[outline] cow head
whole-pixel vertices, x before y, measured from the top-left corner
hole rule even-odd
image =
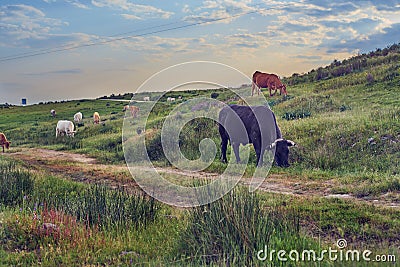
[[[282,167],[289,167],[290,165],[288,161],[289,153],[289,149],[288,147],[297,145],[293,142],[293,141],[280,138],[276,140],[270,145],[270,149],[275,148],[275,162],[277,166]]]
[[[74,134],[77,132],[75,131],[70,131],[66,134],[70,137],[74,137]]]

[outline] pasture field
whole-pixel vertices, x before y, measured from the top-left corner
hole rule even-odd
[[[343,75],[308,81],[308,74],[286,78],[288,96],[269,97],[267,90],[263,92],[276,116],[284,137],[296,142],[298,146],[291,149],[289,169],[272,167],[269,175],[256,193],[249,193],[246,184],[255,169],[255,152],[250,149],[250,161],[240,185],[220,200],[201,207],[186,209],[171,207],[146,196],[135,183],[126,168],[122,144],[123,108],[128,102],[110,99],[130,100],[131,94],[106,97],[94,100],[88,99],[24,106],[0,107],[0,129],[12,143],[10,149],[0,157],[0,265],[9,266],[201,266],[397,266],[400,258],[400,61],[388,53],[388,60],[368,59],[372,63],[366,68]],[[158,102],[151,112],[144,133],[149,156],[159,171],[165,173],[169,180],[184,185],[199,185],[225,171],[226,165],[219,161],[220,150],[209,167],[195,175],[172,168],[161,149],[160,130],[168,113],[180,103],[199,96],[212,97],[227,103],[237,103],[238,99],[230,89],[171,92],[164,96],[153,93],[150,97]],[[338,249],[336,242],[341,238],[347,241],[347,250],[372,250],[371,258],[381,254],[393,262],[342,261],[325,258],[321,261],[281,261],[277,258],[260,260],[256,257],[259,250],[291,251],[315,250],[319,256],[322,250]],[[211,138],[219,149],[220,144],[217,124],[212,120],[201,118],[190,122],[183,128],[179,139],[185,158],[196,159],[200,156],[198,145],[203,138]],[[83,113],[84,119],[77,127],[75,138],[55,138],[55,127],[59,119],[73,120],[73,115],[79,111]],[[136,101],[142,112],[148,111],[153,102]],[[99,125],[93,124],[92,115],[96,110],[102,118]],[[127,120],[135,127],[144,117]],[[175,102],[165,102],[168,96],[183,99]],[[56,109],[57,117],[51,118],[50,109]],[[250,91],[250,87],[244,86],[237,90]],[[142,100],[144,95],[136,95],[133,99]]]

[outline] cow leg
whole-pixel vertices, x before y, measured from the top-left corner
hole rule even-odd
[[[274,96],[276,94],[277,90],[277,88],[275,84],[272,84],[271,86],[274,91],[275,92],[271,95]]]
[[[240,158],[239,149],[240,143],[233,143],[232,145],[232,149],[233,148],[237,163],[240,163],[241,159]]]
[[[227,163],[227,159],[226,154],[227,149],[228,139],[222,139],[221,146],[221,159],[223,163]]]
[[[251,95],[252,97],[254,95],[255,85],[254,81],[252,84],[252,88]]]

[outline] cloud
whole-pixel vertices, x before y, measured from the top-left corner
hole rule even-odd
[[[26,48],[41,49],[38,53],[48,48],[67,49],[70,47],[85,43],[89,43],[94,40],[98,40],[97,36],[80,33],[61,34],[56,32],[60,30],[63,26],[67,26],[69,24],[59,19],[56,19],[47,17],[45,13],[34,7],[26,5],[8,5],[0,7],[0,45],[11,47],[21,47]]]
[[[138,18],[160,18],[167,19],[171,17],[174,13],[169,11],[166,11],[156,7],[148,5],[144,5],[132,3],[126,0],[92,0],[91,3],[95,6],[101,8],[105,7],[116,10],[121,10],[124,12],[122,17],[131,19],[135,16]],[[127,16],[128,13],[131,16]]]
[[[367,1],[355,1],[339,0],[333,1],[306,0],[302,1],[291,1],[285,2],[265,1],[265,5],[274,8],[276,16],[270,16],[267,30],[270,34],[270,43],[278,43],[283,46],[298,47],[307,47],[311,49],[321,49],[325,48],[330,52],[335,52],[342,51],[346,44],[356,44],[367,46],[368,44],[373,45],[375,38],[383,38],[383,40],[394,40],[384,33],[393,28],[396,23],[400,23],[400,10],[399,1],[381,1],[375,0]],[[354,46],[352,45],[347,51],[354,51]]]
[[[76,7],[83,9],[90,9],[89,6],[83,3],[79,0],[64,0],[64,2],[68,3]],[[49,4],[57,2],[57,0],[42,0],[45,2]]]
[[[346,51],[351,52],[355,51],[368,52],[377,48],[381,48],[391,44],[398,43],[400,34],[400,23],[395,24],[390,26],[392,27],[384,28],[382,32],[376,33],[368,36],[368,38],[364,39],[357,39],[347,40],[343,42],[330,45],[330,50],[327,52],[333,53],[341,51]]]
[[[48,35],[53,28],[63,25],[61,20],[46,17],[44,13],[38,9],[31,6],[23,5],[8,5],[0,7],[0,36],[2,37],[0,43],[4,45],[20,45],[29,39],[41,39],[44,35]]]
[[[84,4],[81,2],[77,0],[67,0],[65,1],[71,4],[76,7],[83,9],[89,9],[89,6]]]
[[[56,75],[63,75],[80,74],[84,72],[80,69],[78,68],[74,68],[72,69],[67,69],[50,71],[46,72],[29,73],[25,73],[22,75],[29,76],[39,76]]]
[[[188,5],[185,6],[185,13],[189,13],[192,15],[184,16],[183,20],[190,23],[203,23],[207,24],[212,23],[229,23],[238,18],[240,14],[248,13],[258,11],[255,7],[250,5],[251,1],[248,0],[244,1],[222,0],[215,1],[211,0],[206,0],[208,1],[203,1],[201,6],[190,9]]]

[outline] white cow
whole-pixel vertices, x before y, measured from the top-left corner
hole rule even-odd
[[[77,112],[74,116],[74,122],[79,123],[82,119],[83,118],[83,114],[81,112]]]
[[[167,100],[167,102],[174,102],[175,100],[176,99],[172,97],[168,97]]]
[[[147,96],[142,99],[145,101],[150,101],[150,97],[148,96]]]
[[[75,135],[76,131],[74,131],[74,125],[72,121],[65,120],[62,120],[58,121],[56,129],[56,137],[66,134],[67,136],[74,137],[74,133]]]
[[[53,108],[50,112],[51,116],[54,118],[56,116],[56,112]]]

